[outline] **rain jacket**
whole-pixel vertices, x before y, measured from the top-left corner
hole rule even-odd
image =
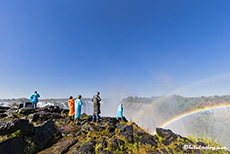
[[[75,104],[75,118],[80,118],[81,114],[81,107],[82,103],[81,99],[76,99]]]
[[[96,95],[92,98],[93,104],[93,114],[96,115],[100,114],[101,113],[100,108],[100,104],[101,98],[97,95]]]
[[[123,107],[120,105],[119,104],[117,111],[117,117],[119,118],[123,118]]]
[[[76,100],[71,99],[70,98],[68,102],[69,112],[69,116],[73,116],[75,113],[74,105],[75,101]]]
[[[38,93],[34,93],[30,98],[31,102],[34,103],[38,103],[38,97],[40,97],[40,95]]]

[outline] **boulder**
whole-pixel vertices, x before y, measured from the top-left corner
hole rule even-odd
[[[157,145],[156,142],[157,139],[153,136],[145,132],[141,131],[137,132],[137,135],[142,145],[143,144],[148,144],[152,146],[156,146]]]
[[[77,142],[77,140],[75,139],[71,139],[61,142],[59,142],[55,144],[51,147],[40,152],[37,154],[45,154],[49,153],[56,154],[63,154],[67,152],[68,152],[69,148]]]
[[[146,139],[142,138],[140,141],[140,143],[146,145],[146,144],[156,147],[158,145],[156,143],[151,140]]]
[[[79,149],[78,154],[95,154],[95,148],[96,142],[94,141],[90,141],[82,145]]]
[[[28,115],[35,112],[35,109],[26,107],[27,108],[22,108],[18,110],[18,112],[19,114]]]
[[[9,110],[10,108],[11,107],[0,106],[0,109]]]
[[[120,151],[121,147],[120,149],[121,146],[124,147],[125,143],[123,140],[117,138],[113,138],[112,140],[111,138],[110,144],[110,148],[115,151],[119,149]]]
[[[96,128],[95,124],[90,122],[86,122],[82,127],[82,131],[86,132],[93,131],[91,132],[96,132],[97,131]]]
[[[40,112],[39,112],[29,115],[29,119],[33,122],[41,121],[40,122],[46,121],[50,119],[59,119],[63,117],[59,114],[57,113],[44,112],[46,113]]]
[[[62,134],[66,135],[72,133],[76,133],[80,132],[81,128],[81,126],[74,126],[69,125],[59,128],[59,130]]]
[[[77,143],[70,147],[70,149],[68,153],[68,154],[77,153],[78,153],[78,151],[82,144],[82,142],[77,142]],[[80,141],[80,140],[79,139],[79,141]],[[70,153],[70,151],[71,151],[71,152]]]
[[[3,109],[0,109],[0,113],[4,113],[8,110]]]
[[[120,132],[119,136],[124,136],[122,137],[126,138],[129,143],[133,143],[134,139],[133,138],[133,125],[127,125],[129,126],[126,125],[120,129],[121,134]]]
[[[102,117],[101,119],[104,121],[109,122],[115,125],[115,124],[119,123],[119,119],[118,121],[115,117]]]
[[[34,141],[39,148],[43,148],[44,146],[48,144],[48,142],[52,140],[53,138],[54,140],[54,137],[56,130],[54,122],[52,120],[48,120],[38,127],[35,127],[34,137]]]
[[[29,123],[29,120],[23,119],[15,119],[10,121],[9,121],[2,126],[0,128],[0,135],[5,135],[10,134],[18,130],[21,130],[23,135],[30,135],[34,132],[34,128],[33,124]]]
[[[107,129],[110,133],[115,131],[115,127],[113,126],[109,126]]]
[[[184,140],[185,142],[186,140],[186,143],[194,144],[195,143],[190,140],[177,134],[173,133],[170,129],[156,128],[156,131],[158,135],[159,136],[165,139],[166,140],[162,142],[167,146],[172,142],[176,141],[178,137]]]
[[[101,142],[102,148],[107,148],[108,146],[108,142],[105,140]]]
[[[26,146],[26,143],[23,138],[19,137],[13,137],[15,138],[11,138],[6,140],[2,142],[0,142],[0,153],[3,154],[23,154]]]
[[[95,130],[98,131],[102,131],[106,129],[106,126],[95,126]]]
[[[196,143],[197,145],[204,146],[209,146],[205,143],[200,141]]]
[[[1,113],[0,115],[0,119],[1,118],[7,117],[7,114],[3,113]]]

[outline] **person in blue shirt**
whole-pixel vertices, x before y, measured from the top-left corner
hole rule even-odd
[[[75,103],[75,123],[78,124],[79,124],[79,120],[81,115],[81,107],[82,103],[81,99],[82,97],[83,96],[79,95],[76,100]]]
[[[119,120],[123,120],[123,104],[122,103],[118,106],[117,113],[117,117]]]
[[[36,108],[37,106],[38,101],[38,97],[40,97],[40,96],[37,92],[36,90],[34,93],[30,98],[30,99],[32,103],[32,108]]]

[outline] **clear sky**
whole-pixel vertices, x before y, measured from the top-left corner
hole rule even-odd
[[[230,94],[230,0],[224,0],[70,0],[66,1],[62,0],[9,0],[0,2],[0,98],[9,98],[28,97],[36,90],[41,94],[42,98],[63,98],[80,94],[84,97],[90,97],[100,90],[102,97],[117,96],[121,97],[130,95],[145,96],[156,96],[171,93],[176,93],[186,96],[219,95]]]

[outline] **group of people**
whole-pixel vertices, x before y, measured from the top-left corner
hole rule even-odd
[[[69,114],[70,120],[73,120],[74,118],[75,123],[79,124],[79,120],[81,115],[81,111],[82,99],[81,101],[82,96],[80,95],[79,94],[76,100],[74,100],[72,96],[70,96],[68,102],[69,110]],[[96,95],[94,95],[92,99],[93,105],[93,116],[92,121],[96,121],[98,122],[99,120],[99,116],[100,118],[99,114],[101,113],[100,108],[100,103],[101,99],[99,95],[101,94],[98,92],[97,91]]]
[[[79,120],[81,115],[82,97],[83,96],[79,95],[78,96],[76,100],[73,99],[73,96],[70,96],[68,101],[69,113],[70,120],[75,120],[73,121],[77,124],[79,124]],[[100,95],[100,92],[97,92],[96,95],[94,95],[92,99],[93,105],[93,114],[92,121],[95,122],[99,122],[100,118],[99,114],[101,113],[100,108],[100,103],[101,99],[99,95]],[[33,95],[30,98],[31,101],[33,105],[31,106],[34,108],[38,107],[37,106],[38,101],[38,97],[40,97],[36,90]],[[123,118],[123,104],[121,104],[118,106],[117,113],[117,118],[120,120],[124,119]]]

